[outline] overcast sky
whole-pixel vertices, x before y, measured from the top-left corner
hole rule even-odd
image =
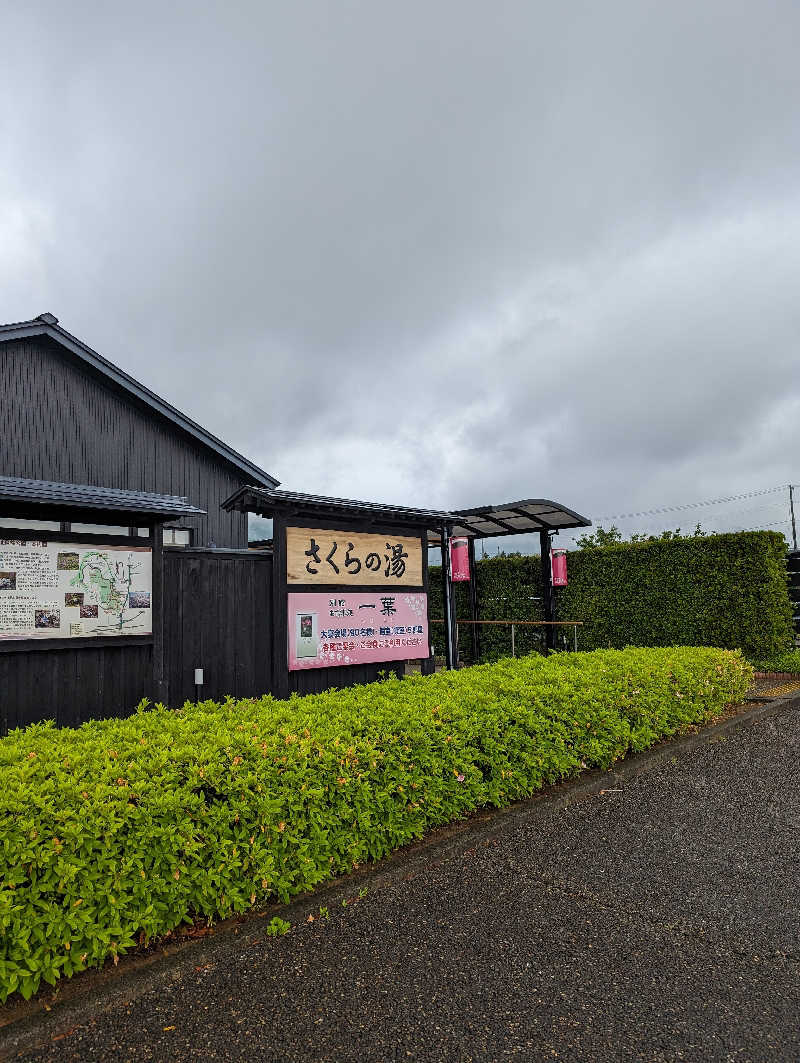
[[[294,489],[439,508],[549,496],[593,518],[800,482],[800,4],[795,0],[679,0],[552,3],[454,0],[181,3],[44,3],[4,4],[0,114],[0,321],[15,321],[51,310],[62,325]],[[782,496],[773,493],[738,505],[754,524],[785,518]],[[694,523],[690,520],[635,520],[630,528]]]

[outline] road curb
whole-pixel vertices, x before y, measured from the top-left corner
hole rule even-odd
[[[46,994],[0,1013],[0,1061],[12,1058],[94,1018],[121,1001],[130,1001],[173,980],[187,963],[196,966],[212,962],[226,952],[238,952],[247,937],[262,939],[268,922],[275,914],[297,926],[323,905],[332,908],[356,897],[364,885],[371,891],[417,876],[445,861],[487,843],[503,826],[535,820],[544,810],[559,809],[586,800],[619,783],[630,782],[674,758],[694,752],[735,732],[800,708],[800,694],[750,706],[735,715],[679,739],[666,740],[650,750],[630,756],[607,771],[595,770],[502,809],[481,810],[467,819],[445,827],[377,862],[301,896],[290,902],[221,923],[215,932],[205,939],[177,941],[156,952],[123,959],[118,968],[109,967],[83,975],[61,986],[55,999]]]

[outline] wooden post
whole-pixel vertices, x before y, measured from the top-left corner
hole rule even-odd
[[[429,630],[427,652],[427,656],[422,659],[420,665],[420,670],[422,675],[427,675],[434,674],[435,670],[435,661],[430,651],[431,640],[430,625],[429,576],[428,553],[428,535],[427,530],[422,537],[422,562],[423,584],[424,590],[428,604],[428,616]]]
[[[442,579],[445,639],[445,662],[448,669],[457,668],[457,646],[454,647],[454,616],[449,544],[452,529],[450,524],[443,524],[441,529],[442,543]]]
[[[163,531],[161,523],[153,521],[149,529],[151,537],[152,591],[151,607],[152,611],[153,639],[152,662],[154,699],[167,706],[169,702],[169,689],[164,667],[164,629],[166,604],[164,600],[165,581],[164,576],[164,562]]]
[[[546,656],[554,648],[555,644],[554,628],[551,623],[555,620],[550,552],[550,533],[546,530],[540,530],[540,539],[542,594],[544,613],[544,620],[549,622],[545,629],[545,644]]]
[[[289,697],[288,643],[288,598],[287,575],[286,534],[286,521],[284,516],[275,514],[273,518],[273,562],[272,595],[272,683],[274,696],[279,699]]]

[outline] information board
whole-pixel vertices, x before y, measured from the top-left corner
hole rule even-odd
[[[380,592],[357,593],[338,591],[328,594],[309,592],[288,593],[288,609],[289,670],[296,670],[426,658],[429,654],[427,595],[423,593],[384,590]]]
[[[152,634],[152,574],[151,551],[148,547],[92,545],[41,540],[31,541],[0,539],[0,640],[70,638]]]

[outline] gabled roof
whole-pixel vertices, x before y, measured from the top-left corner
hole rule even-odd
[[[172,517],[191,515],[203,515],[206,511],[196,508],[184,497],[77,484],[53,482],[0,476],[0,503],[19,503],[27,506],[46,505],[48,514],[55,507],[87,509],[93,511],[109,511],[139,516]]]
[[[257,466],[120,369],[61,327],[56,317],[48,312],[30,321],[0,325],[0,343],[12,340],[41,336],[46,336],[58,343],[61,347],[135,397],[238,469],[250,479],[263,486],[276,487],[280,482]]]

